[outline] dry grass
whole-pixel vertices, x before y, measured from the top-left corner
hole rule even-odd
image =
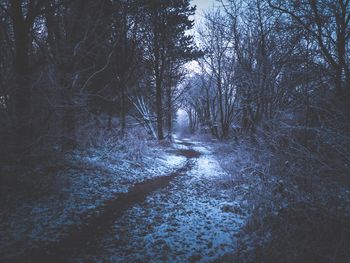
[[[349,185],[344,178],[344,168],[324,159],[325,147],[313,152],[307,151],[299,144],[293,143],[292,137],[289,143],[289,147],[283,149],[276,146],[277,140],[252,140],[243,139],[238,143],[213,144],[215,151],[222,166],[231,175],[220,183],[236,192],[243,188],[244,197],[249,205],[250,217],[247,224],[240,234],[239,242],[235,253],[222,258],[219,262],[284,262],[288,263],[307,262],[350,262],[350,206]],[[331,164],[330,169],[325,169]]]

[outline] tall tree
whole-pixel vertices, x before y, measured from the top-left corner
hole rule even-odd
[[[148,58],[150,62],[155,84],[157,125],[157,129],[158,139],[161,140],[164,138],[163,127],[164,116],[163,115],[164,105],[163,101],[166,72],[167,68],[170,68],[171,62],[191,56],[194,51],[193,37],[187,34],[187,31],[193,28],[193,22],[188,18],[195,13],[195,7],[190,7],[190,0],[155,0],[153,1],[145,1],[145,7],[148,15],[147,22],[151,30],[147,33],[148,45]]]
[[[77,109],[83,107],[81,101],[86,95],[94,91],[89,87],[98,80],[95,76],[103,69],[106,62],[109,62],[109,54],[106,50],[106,46],[110,36],[111,12],[111,4],[107,1],[103,0],[97,1],[84,1],[78,0],[73,2],[62,3],[58,9],[53,9],[53,5],[49,5],[51,12],[47,12],[46,17],[46,26],[48,34],[48,48],[51,52],[51,62],[54,66],[61,97],[59,108],[62,109],[62,138],[63,148],[68,149],[74,148],[76,144],[76,115]]]
[[[115,42],[114,51],[114,70],[116,78],[116,86],[120,104],[120,114],[121,130],[124,135],[126,124],[127,104],[128,100],[127,95],[128,91],[127,86],[131,84],[133,75],[135,72],[137,64],[138,55],[140,55],[138,38],[141,36],[138,28],[141,18],[138,1],[123,1],[119,0],[114,2],[113,26],[112,37]]]
[[[318,47],[321,54],[329,69],[334,81],[335,88],[339,98],[346,97],[348,101],[350,97],[350,79],[349,48],[350,36],[349,32],[350,28],[350,1],[346,0],[335,1],[331,0],[320,1],[312,0],[292,1],[292,2],[276,0],[269,0],[268,2],[271,8],[279,11],[283,14],[287,14],[292,19],[310,35]]]
[[[19,144],[21,149],[32,138],[31,115],[31,72],[30,52],[32,43],[31,40],[31,34],[34,24],[36,18],[41,14],[44,4],[44,0],[27,0],[29,1],[14,0],[10,1],[5,1],[0,4],[1,9],[9,16],[12,21],[11,26],[12,24],[13,39],[12,39],[14,48],[13,51],[13,60],[14,81],[10,96],[13,108],[12,110],[14,122],[14,126],[16,127],[16,140]]]
[[[215,86],[217,97],[217,110],[219,117],[219,123],[214,125],[219,125],[220,133],[220,137],[225,138],[228,136],[230,126],[233,119],[233,112],[235,100],[234,94],[235,94],[236,85],[233,81],[234,74],[235,58],[232,46],[233,46],[233,40],[231,33],[230,20],[219,10],[214,10],[205,14],[205,22],[203,27],[200,31],[200,42],[201,46],[205,51],[205,55],[203,58],[203,69],[207,71],[212,76]]]

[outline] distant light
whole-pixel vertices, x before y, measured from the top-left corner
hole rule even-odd
[[[188,117],[187,112],[183,109],[179,108],[181,109],[178,109],[177,114],[177,121],[180,126],[186,125],[188,121]]]

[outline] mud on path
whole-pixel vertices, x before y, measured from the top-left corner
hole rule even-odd
[[[246,217],[242,200],[232,195],[232,191],[220,187],[220,178],[227,176],[218,163],[208,147],[199,142],[194,142],[185,139],[176,140],[169,153],[186,157],[186,161],[183,166],[164,176],[156,177],[134,185],[127,193],[119,194],[99,207],[92,213],[83,217],[81,226],[73,225],[67,233],[66,237],[56,243],[52,243],[33,249],[28,250],[10,262],[180,262],[208,262],[219,260],[228,253],[234,250],[238,239],[237,235]]]
[[[227,180],[228,175],[221,167],[209,147],[200,142],[195,142],[184,140],[175,140],[174,151],[188,157],[192,167],[180,176],[176,176],[165,186],[149,194],[142,203],[137,203],[125,211],[120,217],[116,218],[112,226],[107,233],[99,238],[91,248],[83,250],[72,262],[197,262],[235,262],[231,255],[240,239],[239,232],[247,220],[246,203],[245,198],[240,191],[234,192],[221,184],[222,180]]]
[[[189,159],[192,158],[198,158],[201,154],[201,153],[195,150],[191,149],[179,149],[172,151],[172,152],[176,154],[181,155]]]
[[[177,149],[170,152],[187,158],[186,164],[167,175],[156,177],[136,184],[126,193],[117,194],[114,198],[109,200],[100,206],[92,213],[81,218],[82,225],[76,226],[72,226],[65,238],[56,243],[49,244],[42,247],[27,250],[25,253],[11,260],[11,262],[67,262],[73,258],[83,250],[94,247],[94,244],[98,238],[109,230],[113,224],[115,219],[123,215],[126,210],[144,201],[148,195],[157,190],[166,187],[175,178],[183,175],[193,167],[194,163],[191,159],[200,157],[200,153],[192,149]]]

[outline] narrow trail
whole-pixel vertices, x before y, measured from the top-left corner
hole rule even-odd
[[[223,171],[206,147],[198,143],[193,143],[186,140],[177,140],[171,152],[188,158],[182,167],[167,175],[148,180],[137,184],[127,193],[118,195],[101,206],[94,213],[82,219],[83,224],[78,227],[73,226],[66,238],[56,243],[28,251],[12,262],[192,262],[213,260],[233,250],[235,245],[235,235],[242,224],[244,216],[243,212],[236,208],[235,215],[222,208],[228,205],[234,208],[236,203],[228,203],[228,194],[224,191],[218,191],[216,184],[218,178],[224,175]]]

